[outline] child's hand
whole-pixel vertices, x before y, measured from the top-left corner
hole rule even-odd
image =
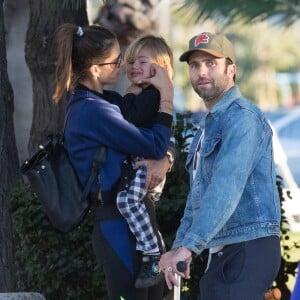
[[[131,84],[126,90],[126,93],[132,93],[136,95],[138,95],[142,90],[143,89],[139,86],[135,84]]]

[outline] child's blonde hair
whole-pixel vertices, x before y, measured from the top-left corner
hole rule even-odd
[[[156,36],[150,34],[146,34],[139,37],[132,42],[125,51],[124,60],[126,64],[132,63],[138,56],[140,51],[144,48],[147,48],[151,52],[152,58],[159,66],[164,67],[169,71],[171,78],[175,77],[174,76],[173,55],[172,51],[166,42],[162,37]]]

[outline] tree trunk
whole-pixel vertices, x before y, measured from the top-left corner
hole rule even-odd
[[[55,105],[52,101],[52,95],[54,86],[55,74],[55,46],[53,41],[54,33],[58,26],[64,23],[74,23],[78,25],[84,25],[88,24],[88,20],[85,1],[69,0],[67,6],[63,7],[65,1],[57,0],[29,0],[30,13],[28,29],[26,35],[25,54],[26,62],[30,70],[32,80],[33,98],[33,118],[29,141],[29,153],[32,153],[45,138],[47,135],[56,133],[62,129],[65,111],[64,110],[66,101],[61,101],[60,105]],[[82,3],[80,7],[75,7],[78,2]]]
[[[8,78],[7,67],[6,42],[5,37],[4,14],[4,0],[0,0],[0,154],[0,227],[0,292],[10,292],[15,290],[15,275],[13,255],[13,237],[12,230],[11,207],[10,199],[13,186],[21,179],[18,160],[13,121],[13,93],[11,85]]]
[[[32,91],[30,82],[30,75],[29,70],[25,62],[24,50],[25,40],[25,35],[27,28],[29,16],[29,4],[27,0],[16,0],[12,1],[5,1],[4,9],[5,21],[5,25],[7,33],[6,40],[7,65],[9,78],[14,92],[14,121],[16,141],[18,150],[18,155],[20,163],[28,157],[28,150],[27,148],[32,117]]]

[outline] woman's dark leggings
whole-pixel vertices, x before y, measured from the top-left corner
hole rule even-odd
[[[115,206],[96,207],[96,219],[93,232],[93,247],[97,261],[103,268],[105,275],[107,291],[109,300],[121,300],[122,298],[126,300],[162,300],[165,283],[164,281],[157,285],[150,288],[142,289],[138,289],[134,287],[135,280],[139,272],[142,260],[141,252],[136,250],[136,240],[133,234],[132,234],[126,221],[120,214]],[[159,240],[161,251],[164,252],[164,247],[158,231],[155,213],[155,208],[152,201],[146,196],[144,200],[152,223]]]
[[[281,257],[280,252],[280,241],[278,236],[270,236],[266,237],[230,245],[225,247],[220,251],[212,255],[212,259],[208,271],[202,277],[200,281],[200,288],[201,300],[235,300],[239,299],[246,300],[263,300],[265,292],[272,284],[279,270]]]
[[[118,219],[110,220],[104,220],[96,222],[93,233],[93,246],[97,261],[103,268],[105,275],[107,292],[109,300],[118,300],[122,299],[129,300],[159,300],[163,299],[163,283],[148,289],[137,289],[133,286],[140,267],[141,259],[141,253],[135,250],[135,239],[130,231],[129,231],[127,223],[122,217]],[[106,235],[110,231],[110,236]]]

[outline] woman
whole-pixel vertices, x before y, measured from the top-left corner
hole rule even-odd
[[[65,130],[65,142],[73,165],[82,184],[86,183],[91,170],[93,157],[99,145],[105,145],[107,149],[107,157],[91,190],[92,199],[98,198],[101,182],[101,199],[98,203],[96,210],[96,219],[93,234],[93,245],[97,260],[103,267],[106,278],[107,289],[109,299],[143,300],[162,299],[162,283],[151,288],[138,289],[134,287],[134,282],[141,264],[141,254],[135,250],[135,239],[130,231],[126,221],[119,212],[116,206],[116,194],[121,175],[121,166],[128,154],[141,157],[159,160],[154,167],[158,176],[154,176],[151,167],[154,161],[147,162],[148,171],[146,185],[150,188],[156,186],[162,179],[170,166],[168,160],[165,156],[168,149],[171,132],[173,105],[173,87],[172,82],[166,70],[154,64],[151,69],[152,77],[146,80],[160,91],[160,112],[154,125],[150,128],[138,128],[124,119],[119,108],[119,104],[122,98],[118,93],[104,90],[104,85],[112,84],[116,81],[122,61],[122,56],[119,44],[114,34],[105,28],[98,26],[92,26],[82,27],[71,24],[64,24],[57,31],[57,44],[58,56],[56,74],[56,86],[53,98],[57,103],[66,91],[72,93],[67,108],[70,112]]]

